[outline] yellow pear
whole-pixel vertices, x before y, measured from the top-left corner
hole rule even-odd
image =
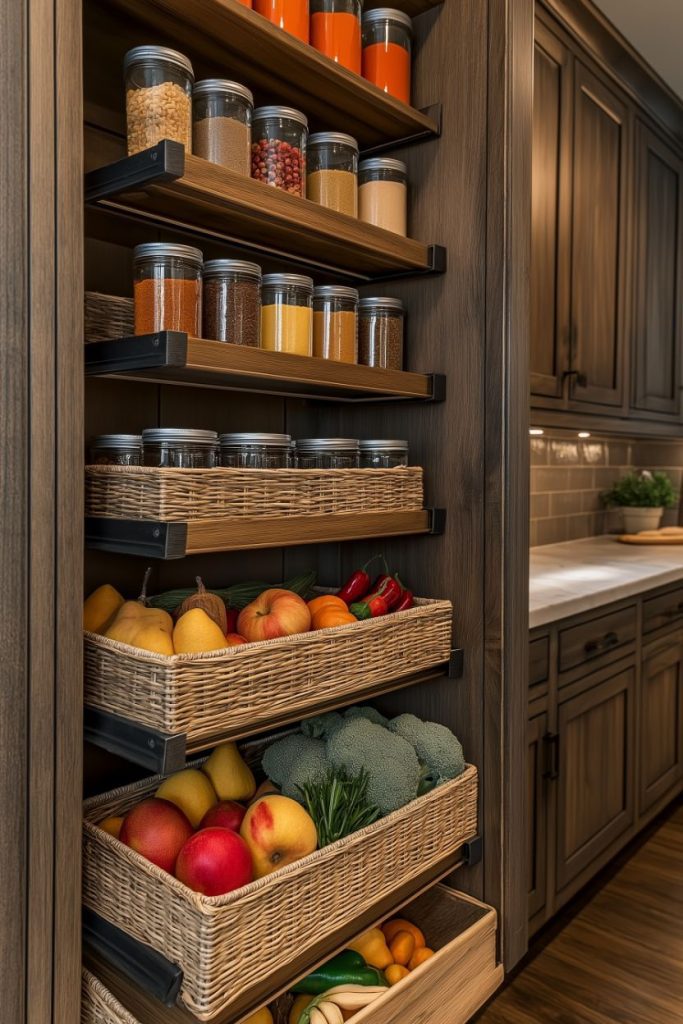
[[[124,598],[114,587],[108,584],[104,584],[91,593],[85,600],[83,608],[83,628],[87,631],[100,634],[104,632],[124,603]]]
[[[226,648],[226,638],[219,626],[201,608],[193,608],[182,615],[177,622],[173,631],[173,645],[176,653],[180,654],[191,653],[204,653]]]
[[[196,829],[207,811],[218,802],[216,794],[208,778],[200,770],[188,768],[180,771],[163,780],[155,795],[158,799],[164,799],[174,804],[184,813],[192,826]]]
[[[242,758],[234,742],[228,742],[216,747],[203,766],[203,770],[210,780],[220,800],[229,800],[242,801],[249,800],[256,791],[256,781],[251,770]]]
[[[168,631],[157,625],[152,625],[144,624],[136,632],[134,646],[147,651],[167,656],[173,656],[175,652],[172,638]]]
[[[174,651],[171,639],[173,628],[173,621],[169,613],[161,609],[147,607],[146,590],[151,568],[146,571],[140,596],[137,600],[124,602],[104,634],[108,638],[128,645],[163,654],[172,655]],[[158,634],[160,630],[167,634],[168,640],[159,639]]]

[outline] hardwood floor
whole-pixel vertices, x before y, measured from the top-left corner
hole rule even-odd
[[[683,804],[679,803],[673,813],[557,935],[549,940],[477,1019],[478,1024],[683,1024]]]

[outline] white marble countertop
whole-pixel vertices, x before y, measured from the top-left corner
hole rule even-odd
[[[683,579],[683,545],[667,546],[632,546],[619,543],[613,535],[596,537],[531,548],[530,554],[530,592],[529,625],[531,629]]]

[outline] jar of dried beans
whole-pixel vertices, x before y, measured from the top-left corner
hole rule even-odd
[[[146,243],[135,247],[134,253],[134,305],[136,334],[147,334],[159,331],[179,331],[198,337],[201,332],[201,269],[203,258],[200,250],[186,245],[163,243]]]
[[[342,286],[321,286],[314,289],[313,296],[313,356],[349,363],[358,363],[357,309],[358,305],[358,292],[353,288]]]
[[[361,74],[361,22],[362,0],[311,0],[311,16],[310,23],[311,43],[316,49],[344,67],[357,74]]]
[[[90,458],[91,464],[100,465],[108,465],[139,466],[142,462],[142,435],[120,434],[107,434],[97,436],[92,439],[90,446]]]
[[[358,213],[357,185],[358,163],[358,144],[350,135],[334,132],[325,132],[312,134],[308,141],[306,191],[307,198],[321,205],[356,218]]]
[[[220,462],[223,467],[264,469],[281,468],[288,468],[290,464],[291,436],[287,434],[257,433],[232,433],[220,435]]]
[[[389,94],[406,103],[410,103],[412,22],[409,16],[398,10],[383,8],[377,8],[362,14],[362,73],[365,78]]]
[[[218,439],[217,432],[184,428],[148,428],[142,432],[144,465],[166,468],[214,468],[216,464],[216,454]]]
[[[359,165],[358,192],[359,219],[405,237],[407,233],[407,200],[408,186],[406,165],[397,159],[376,157],[364,160]]]
[[[193,145],[195,154],[207,160],[248,176],[250,172],[251,138],[251,125],[253,109],[253,96],[250,90],[241,84],[221,79],[208,79],[197,83],[193,90]]]
[[[261,303],[261,269],[257,264],[239,260],[218,259],[205,262],[203,268],[203,337],[233,344],[255,347],[259,346]]]
[[[392,439],[377,439],[373,440],[360,440],[360,468],[394,468],[408,465],[408,442],[404,440]]]
[[[297,461],[299,469],[336,469],[357,468],[359,464],[359,443],[357,439],[343,438],[309,438],[297,440]]]
[[[271,22],[306,43],[309,43],[309,0],[254,0],[254,9]]]
[[[311,278],[302,275],[282,273],[264,275],[262,287],[261,334],[261,347],[268,350],[312,356],[312,304],[313,282]]]
[[[124,59],[124,68],[126,95],[127,143],[129,155],[149,148],[166,139],[182,143],[188,153],[192,150],[192,89],[194,75],[191,63],[184,55],[166,47],[149,45],[137,47],[127,52]]]
[[[403,369],[404,327],[405,310],[400,300],[389,297],[367,297],[359,301],[359,362],[364,365],[399,370]]]
[[[303,198],[306,169],[307,119],[305,115],[293,108],[278,106],[267,106],[255,109],[253,117],[251,176],[255,179]]]

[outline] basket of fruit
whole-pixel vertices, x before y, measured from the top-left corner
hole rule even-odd
[[[477,833],[477,771],[465,763],[460,743],[446,727],[405,714],[389,721],[372,708],[354,707],[304,721],[298,730],[246,750],[250,764],[232,742],[221,745],[208,758],[167,778],[151,778],[86,801],[84,827],[84,904],[138,940],[153,947],[182,968],[181,1003],[200,1020],[208,1020],[235,1005],[245,1005],[254,990],[291,965],[292,953],[315,962],[327,936],[333,946],[336,933],[383,901],[414,883],[416,890],[429,872],[454,863],[459,847]],[[266,777],[259,787],[251,766]]]

